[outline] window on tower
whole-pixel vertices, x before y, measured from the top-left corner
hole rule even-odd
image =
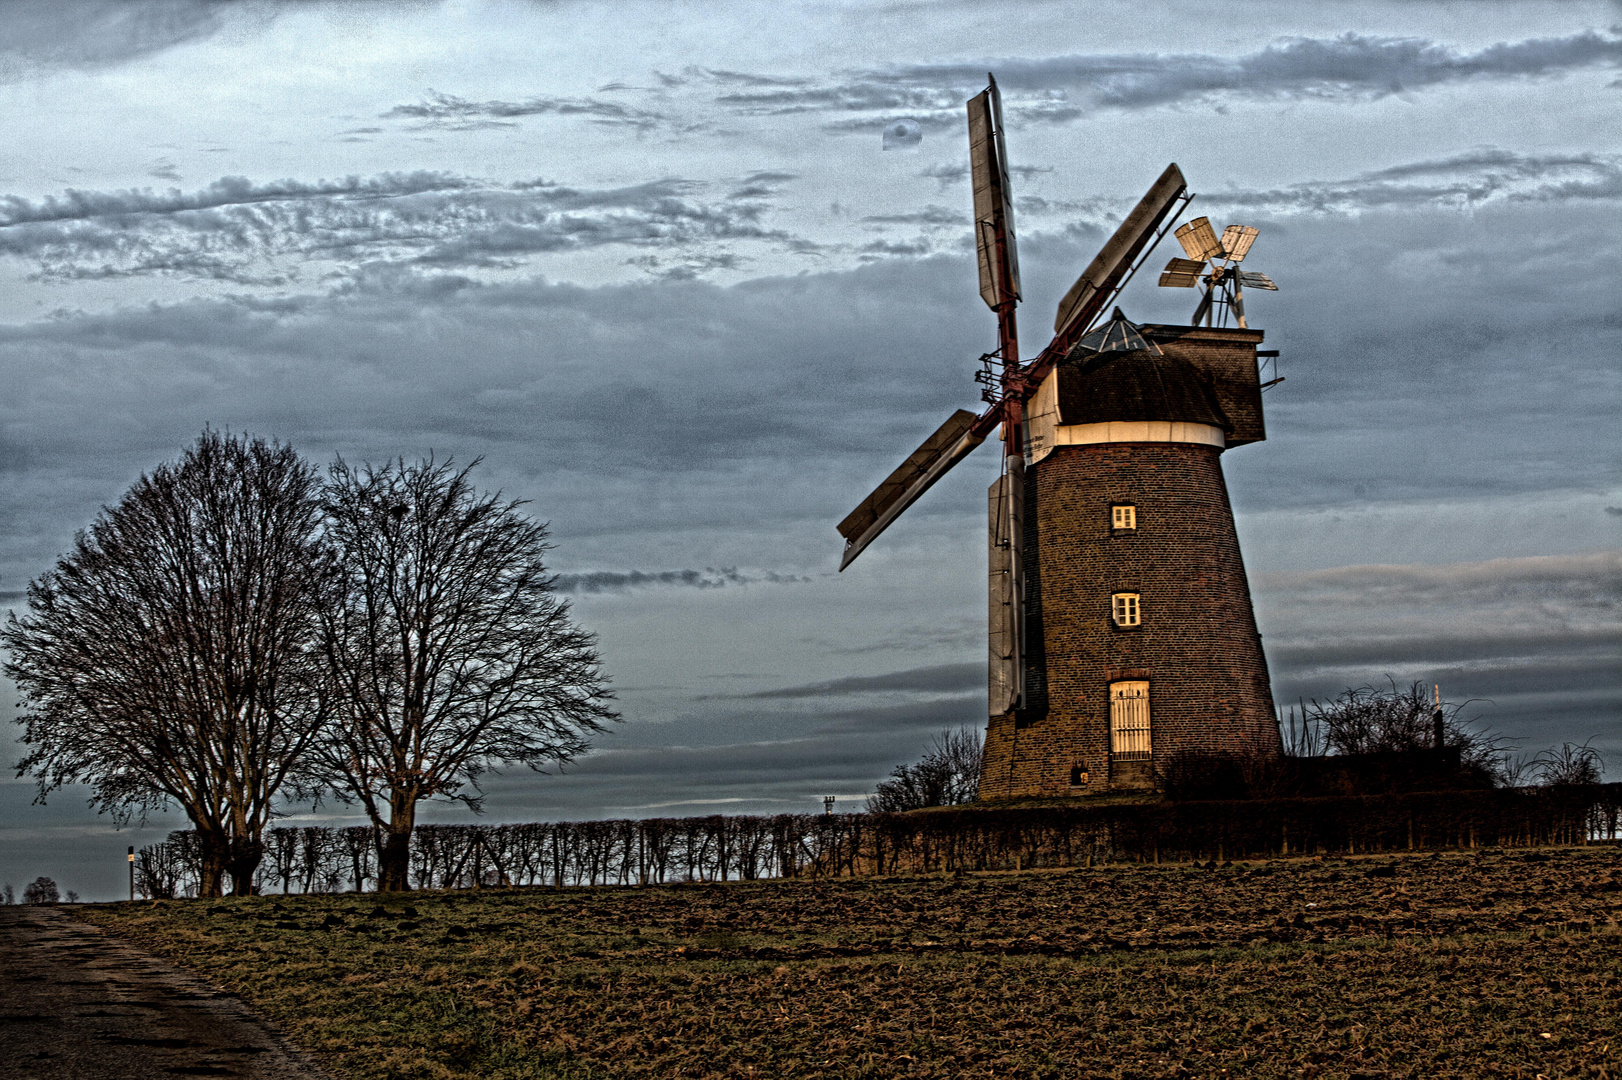
[[[1120,504],[1112,506],[1112,530],[1135,530],[1136,524],[1135,506],[1128,504]]]
[[[1110,684],[1111,753],[1119,757],[1147,757],[1151,751],[1149,685],[1148,681],[1121,681]]]
[[[1136,627],[1141,623],[1140,593],[1115,593],[1112,598],[1112,617],[1116,625],[1123,627]]]

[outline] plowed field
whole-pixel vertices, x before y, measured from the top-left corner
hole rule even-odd
[[[1594,847],[1194,866],[1120,865],[1072,871],[914,878],[700,884],[638,889],[501,890],[420,893],[380,903],[374,894],[100,905],[83,916],[188,965],[247,1000],[339,1076],[360,1078],[705,1077],[1618,1077],[1622,1026],[1622,850]]]

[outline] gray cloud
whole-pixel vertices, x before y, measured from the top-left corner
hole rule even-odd
[[[986,669],[984,663],[935,665],[872,676],[849,677],[810,684],[743,694],[735,697],[750,699],[777,699],[822,698],[865,693],[911,692],[933,694],[958,694],[984,688]]]
[[[1511,624],[1521,626],[1535,614],[1538,622],[1570,626],[1590,617],[1622,624],[1622,551],[1602,551],[1589,554],[1509,558],[1458,564],[1391,566],[1350,566],[1321,570],[1269,573],[1259,580],[1266,587],[1288,595],[1300,610],[1373,611],[1388,625],[1395,605],[1420,607],[1445,601],[1481,606],[1489,604],[1508,611]]]
[[[0,35],[0,75],[15,76],[31,69],[55,67],[102,67],[126,62],[211,36],[221,29],[229,12],[263,19],[273,11],[268,4],[230,4],[220,0],[82,0],[68,5],[57,0],[11,0],[4,7],[5,32]]]
[[[459,130],[516,126],[517,119],[545,115],[583,117],[596,124],[633,128],[644,132],[669,123],[669,117],[662,113],[596,98],[535,97],[519,101],[475,101],[430,90],[426,102],[398,105],[379,115],[383,118],[401,118],[416,121],[418,126]]]
[[[962,125],[963,100],[983,87],[987,70],[994,71],[1005,94],[1005,110],[1013,123],[1069,123],[1103,108],[1131,110],[1230,100],[1309,99],[1331,101],[1360,101],[1442,85],[1477,80],[1545,78],[1622,63],[1622,36],[1587,31],[1567,36],[1498,43],[1471,53],[1426,39],[1382,37],[1348,33],[1336,38],[1288,38],[1242,56],[1155,53],[1071,55],[1039,59],[1004,57],[945,64],[917,64],[850,72],[832,81],[715,79],[732,88],[716,96],[720,104],[743,112],[765,114],[821,113],[862,115],[826,123],[830,131],[877,130],[894,117],[906,116],[928,129]]]
[[[968,233],[971,216],[966,210],[948,208],[936,205],[929,205],[918,211],[900,214],[876,215],[865,216],[861,220],[866,223],[877,224],[913,224],[928,227],[947,227],[956,228]]]
[[[1600,154],[1522,154],[1488,146],[1442,159],[1410,163],[1370,172],[1342,181],[1312,181],[1272,190],[1201,192],[1202,202],[1226,206],[1263,208],[1276,213],[1341,212],[1361,210],[1477,206],[1493,202],[1580,202],[1622,199],[1622,157]]]
[[[441,267],[510,266],[530,255],[611,245],[693,248],[712,242],[746,239],[791,244],[794,239],[764,225],[770,181],[758,181],[749,198],[709,203],[699,198],[700,184],[674,178],[614,189],[576,188],[539,180],[499,185],[441,172],[418,171],[334,180],[255,183],[241,177],[225,177],[197,191],[70,191],[36,200],[0,196],[0,253],[37,262],[39,278],[64,279],[166,274],[248,283],[281,283],[298,279],[302,260],[329,260],[351,265],[375,259]]]
[[[701,571],[691,569],[667,571],[600,571],[559,573],[554,578],[556,591],[564,594],[618,592],[653,586],[678,586],[708,589],[759,583],[787,584],[809,581],[809,577],[767,571],[756,573],[743,573],[735,568],[707,568]]]

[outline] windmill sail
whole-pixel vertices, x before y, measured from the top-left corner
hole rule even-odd
[[[847,542],[839,570],[844,569],[908,507],[941,477],[985,440],[972,432],[977,417],[967,410],[958,410],[836,527]]]
[[[1186,183],[1177,165],[1172,163],[1164,172],[1095,257],[1061,302],[1055,323],[1055,334],[1060,337],[1085,327],[1109,304],[1135,260],[1186,189]]]
[[[1024,473],[1022,457],[1008,457],[1008,468],[988,489],[989,650],[988,693],[991,716],[1008,712],[1019,704],[1023,691],[1023,504]]]
[[[987,305],[994,310],[1010,300],[1017,301],[1021,298],[1017,252],[1014,237],[1011,197],[999,91],[993,78],[987,90],[968,101],[968,114],[972,181],[980,292]]]

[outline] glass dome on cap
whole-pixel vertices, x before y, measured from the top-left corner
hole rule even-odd
[[[1146,341],[1139,331],[1138,326],[1126,319],[1121,309],[1116,307],[1109,322],[1086,335],[1077,343],[1072,352],[1106,353],[1111,352],[1142,351],[1160,352],[1158,347]]]

